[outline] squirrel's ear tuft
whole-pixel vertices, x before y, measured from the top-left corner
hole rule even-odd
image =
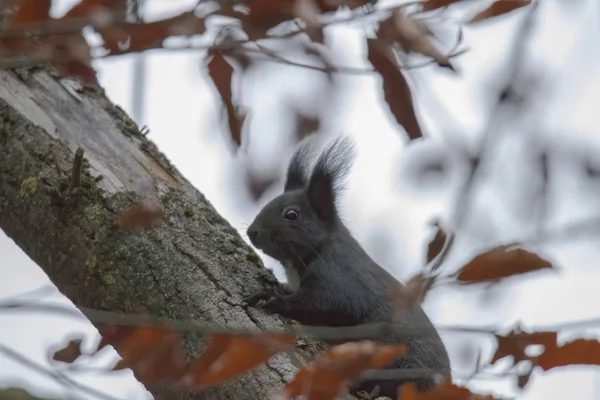
[[[311,134],[302,140],[300,144],[294,153],[289,164],[287,172],[286,181],[284,187],[284,192],[304,188],[308,186],[312,159],[318,140],[317,134]]]
[[[328,145],[319,158],[312,173],[307,190],[307,195],[310,203],[321,219],[328,222],[336,215],[336,211],[335,202],[337,194],[343,189],[344,183],[344,179],[349,171],[354,159],[355,151],[353,142],[348,136],[339,136]]]

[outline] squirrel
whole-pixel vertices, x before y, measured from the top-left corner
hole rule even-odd
[[[244,298],[244,304],[294,320],[304,325],[340,327],[392,321],[394,308],[391,303],[390,290],[402,284],[370,257],[355,239],[343,222],[336,207],[336,200],[343,187],[343,181],[353,163],[355,151],[353,142],[346,136],[341,135],[328,144],[318,157],[309,175],[315,144],[309,138],[303,141],[294,153],[289,164],[283,193],[264,206],[247,229],[247,235],[254,246],[282,263],[288,277],[288,286],[284,292],[265,288]],[[431,374],[420,374],[413,379],[364,381],[349,384],[349,391],[352,395],[364,391],[374,396],[397,398],[399,385],[408,382],[414,383],[417,390],[427,390],[436,385],[436,376],[451,380],[450,363],[447,351],[437,331],[418,303],[402,321],[402,327],[379,338],[365,337],[383,344],[406,344],[405,353],[383,369],[415,369],[431,371]],[[341,341],[327,341],[331,344],[337,344]]]

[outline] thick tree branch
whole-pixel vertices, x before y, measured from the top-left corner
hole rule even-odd
[[[101,89],[84,89],[75,96],[45,70],[39,68],[34,71],[0,72],[0,226],[48,275],[61,291],[79,307],[129,314],[141,306],[157,317],[201,321],[226,327],[252,330],[284,328],[281,321],[255,310],[245,310],[240,303],[243,295],[262,286],[278,283],[237,233],[141,133],[129,117],[106,99]],[[264,398],[280,389],[285,379],[296,367],[282,354],[236,381],[184,398],[221,399]],[[124,234],[115,223],[118,214],[148,198],[162,205],[165,215],[164,222],[156,228],[135,234]],[[81,175],[79,191],[70,191],[74,153],[79,146],[85,150],[86,163]],[[188,332],[183,339],[183,345],[189,359],[196,356],[207,336]],[[299,355],[307,357],[319,347],[308,343]]]

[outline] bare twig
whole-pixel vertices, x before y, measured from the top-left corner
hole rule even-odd
[[[13,301],[19,298],[35,298],[36,301],[50,294],[55,293],[59,293],[58,289],[52,284],[48,283],[40,286],[34,289],[24,292],[22,292],[16,295],[11,296],[7,297]]]
[[[111,324],[129,326],[165,326],[180,332],[194,332],[209,335],[220,333],[246,335],[259,334],[260,332],[243,329],[226,328],[195,320],[176,320],[136,314],[126,314],[85,308],[81,307],[82,311],[57,305],[8,302],[0,302],[0,312],[42,312],[80,319],[88,318],[92,322],[96,324]],[[406,323],[400,322],[396,323],[376,323],[345,327],[302,326],[298,328],[290,328],[284,331],[267,331],[278,333],[288,333],[326,340],[340,339],[347,340],[358,340],[367,337],[375,337],[383,332],[388,332],[392,330],[402,330],[408,334],[421,335],[423,329],[430,329],[429,325],[412,324],[408,327]],[[532,331],[548,331],[573,330],[600,325],[600,317],[590,319],[537,327]],[[437,325],[437,329],[450,332],[493,335],[499,333],[499,328],[494,326],[483,326]]]
[[[535,14],[538,3],[534,2],[531,6],[527,15],[515,37],[513,49],[512,65],[506,85],[501,91],[491,115],[492,115],[483,134],[479,147],[474,156],[469,157],[471,161],[471,167],[469,173],[457,200],[455,214],[455,231],[457,231],[464,221],[466,212],[470,208],[471,200],[471,195],[475,182],[479,175],[481,168],[481,162],[491,149],[492,140],[496,137],[496,133],[499,129],[504,116],[505,106],[516,92],[515,86],[521,73],[523,61],[526,55],[527,43],[533,28]]]
[[[18,362],[32,370],[39,373],[54,379],[64,385],[68,385],[103,400],[119,400],[121,399],[106,394],[86,385],[77,382],[58,372],[52,371],[25,356],[20,353],[15,351],[4,345],[0,344],[0,353],[4,354],[8,357]]]
[[[173,51],[214,49],[226,50],[235,48],[239,50],[264,54],[273,61],[289,65],[307,68],[324,72],[335,72],[353,74],[364,74],[373,72],[373,69],[367,69],[337,66],[319,67],[292,61],[276,54],[271,50],[265,49],[257,50],[244,47],[243,44],[256,43],[256,40],[229,40],[225,44],[188,45],[173,47],[163,47],[162,42],[149,47],[136,50],[127,49],[117,54],[105,54],[93,57],[91,59],[102,59],[126,53],[135,53],[159,48],[164,50]],[[78,33],[84,27],[88,25],[94,26],[94,18],[86,16],[80,17],[23,24],[13,29],[3,30],[0,34],[0,38],[27,37],[31,31],[38,32],[41,37],[45,35],[67,34]],[[335,18],[323,22],[323,26],[352,22],[377,14],[385,14],[397,9],[420,3],[420,1],[416,1],[386,8],[355,11],[350,17]],[[11,68],[35,65],[51,61],[40,57],[21,57],[13,59],[5,57],[0,63],[0,68]],[[305,27],[298,27],[292,31],[281,34],[271,34],[265,37],[264,40],[288,38],[307,31]],[[101,28],[106,29],[124,27],[129,24],[124,18],[115,18]],[[418,68],[428,65],[434,61],[432,61],[399,67],[410,69]],[[464,53],[465,51],[456,51],[459,41],[448,57],[455,57]],[[60,61],[71,61],[77,59],[69,56],[62,56]],[[223,29],[240,27],[236,24],[224,25]],[[92,47],[92,51],[97,51],[104,48],[101,46]]]
[[[362,372],[359,378],[361,380],[407,380],[411,379],[439,377],[440,381],[444,378],[428,369],[385,369],[373,370],[369,369]],[[471,374],[462,376],[453,375],[453,379],[471,379],[475,378],[480,379],[498,379],[504,377],[515,377],[519,375],[517,372],[511,371],[502,371],[504,372],[492,373],[488,373],[482,372],[472,376]]]

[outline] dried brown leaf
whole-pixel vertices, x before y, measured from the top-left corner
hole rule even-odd
[[[295,343],[296,337],[291,335],[268,332],[251,335],[221,334],[215,334],[209,340],[203,353],[195,362],[186,380],[194,387],[199,387],[221,383],[264,363],[276,353],[289,349]]]
[[[400,322],[413,311],[416,306],[421,304],[429,291],[435,282],[435,278],[425,276],[421,274],[417,274],[410,279],[405,285],[395,285],[391,290],[391,300],[394,310],[394,314],[393,321]]]
[[[96,13],[107,13],[106,15],[118,13],[119,12],[124,13],[127,5],[127,0],[82,0],[80,3],[76,4],[66,13],[62,19],[73,18],[80,18],[89,16]]]
[[[243,117],[239,115],[232,103],[232,84],[233,68],[225,59],[222,53],[216,52],[211,60],[208,64],[208,69],[209,75],[212,79],[223,102],[225,109],[227,115],[231,138],[238,147],[241,145],[241,138],[243,121]]]
[[[117,217],[117,223],[125,232],[132,233],[141,230],[151,228],[161,221],[164,216],[164,210],[158,205],[150,202],[146,202],[137,205],[124,212]]]
[[[36,27],[36,25],[41,25],[45,22],[50,19],[49,13],[51,5],[51,0],[21,0],[18,5],[18,9],[9,17],[7,22],[3,29],[4,31],[8,31],[12,29],[19,29],[28,26]],[[3,48],[8,51],[10,55],[15,55],[23,53],[27,54],[35,47],[34,43],[30,37],[22,36],[17,35],[13,37],[8,36],[0,39],[0,42]]]
[[[446,7],[454,3],[461,1],[462,0],[425,0],[422,4],[422,11],[425,12],[430,11],[444,7]]]
[[[122,358],[112,370],[119,370],[127,368],[131,368],[138,380],[145,385],[152,385],[160,382],[177,380],[182,377],[186,370],[187,364],[183,355],[178,334],[169,328],[156,326],[131,326],[105,325],[98,328],[102,338],[97,350],[111,344]]]
[[[21,0],[2,0],[0,3],[0,17],[7,21],[17,12],[21,4]]]
[[[43,22],[50,19],[49,13],[51,6],[51,0],[21,0],[19,6],[18,10],[10,19],[5,28],[6,29],[13,29],[25,25]]]
[[[517,385],[520,389],[524,389],[526,387],[530,380],[532,372],[532,370],[530,370],[526,373],[525,373],[518,375],[517,380]]]
[[[323,43],[324,39],[323,27],[319,20],[319,16],[321,12],[317,3],[313,0],[295,0],[293,6],[293,12],[294,16],[304,21],[306,25],[306,32],[313,42]]]
[[[101,35],[104,41],[104,47],[109,50],[110,54],[115,55],[141,51],[154,48],[160,48],[165,39],[174,36],[189,36],[202,34],[206,32],[206,27],[204,19],[198,17],[192,12],[187,12],[168,19],[145,23],[128,23],[106,28],[98,28],[97,30]]]
[[[519,274],[522,274],[545,269],[553,269],[553,265],[538,255],[522,249],[509,249],[509,246],[499,246],[475,257],[463,267],[458,276],[457,280],[464,283],[473,283],[487,281],[493,281]]]
[[[362,341],[342,344],[332,347],[302,368],[296,375],[292,381],[286,384],[280,396],[284,398],[294,398],[302,395],[307,400],[317,400],[332,399],[345,391],[349,382],[355,380],[362,371],[369,369],[377,369],[385,366],[403,353],[405,349],[405,345],[391,346],[379,345],[371,341]]]
[[[375,3],[377,0],[316,0],[322,10],[328,12],[337,10],[338,7],[343,6],[347,7],[351,10],[365,5],[371,3]]]
[[[531,345],[543,345],[547,350],[556,347],[557,333],[555,332],[540,332],[530,333],[522,332],[519,328],[515,328],[505,336],[495,335],[498,342],[498,347],[490,363],[493,364],[504,357],[513,356],[515,364],[521,361],[531,359],[525,352],[526,348]]]
[[[251,196],[254,201],[258,201],[267,190],[279,181],[279,176],[275,174],[264,176],[266,175],[260,175],[255,172],[246,170],[246,175],[246,180],[245,178],[247,188]]]
[[[16,54],[25,53],[32,59],[42,61],[51,61],[59,74],[79,78],[85,86],[93,86],[97,84],[96,74],[90,63],[91,58],[89,45],[80,31],[71,33],[46,34],[35,40],[28,37],[7,37],[2,39],[2,43],[7,49]],[[32,30],[39,24],[50,20],[49,11],[52,2],[44,0],[25,0],[7,24],[7,28],[14,28],[32,24]],[[75,6],[75,9],[82,4],[91,2],[87,1]]]
[[[427,254],[427,263],[429,264],[442,250],[447,238],[446,234],[438,223],[434,222],[433,224],[436,229],[436,232],[434,237],[428,245]]]
[[[427,28],[418,20],[406,14],[401,9],[396,9],[388,20],[382,22],[385,34],[390,35],[398,42],[405,52],[415,52],[432,58],[441,67],[448,68],[455,71],[448,57],[435,47],[432,41],[432,36]]]
[[[52,357],[53,360],[62,362],[67,363],[72,363],[78,358],[82,355],[81,347],[82,341],[81,339],[76,339],[69,341],[67,345],[53,354]]]
[[[536,358],[536,363],[546,371],[554,368],[572,365],[600,365],[600,342],[594,339],[579,339],[557,347],[547,347],[543,353]]]
[[[367,39],[369,60],[375,69],[382,76],[383,86],[384,98],[397,122],[405,129],[410,139],[413,140],[422,137],[422,133],[416,115],[411,94],[410,88],[396,61],[390,44],[376,39]]]
[[[410,383],[406,383],[406,384],[401,385],[398,390],[398,398],[404,400],[417,400],[418,398],[419,392],[415,389],[414,385]]]
[[[474,23],[505,14],[512,11],[517,9],[531,4],[531,0],[497,0],[494,2],[490,6],[473,17],[468,23]]]
[[[122,358],[112,369],[116,371],[130,367],[138,380],[145,385],[153,385],[161,382],[177,380],[182,377],[186,370],[187,364],[181,348],[179,335],[174,331],[168,328],[159,326],[133,326],[105,325],[100,327],[99,331],[102,336],[98,350],[107,345],[112,345]]]
[[[82,84],[87,87],[94,87],[97,83],[97,75],[91,64],[75,60],[70,61],[62,62],[57,61],[53,62],[53,64],[57,70],[59,74],[79,79]]]
[[[294,113],[295,119],[295,140],[298,142],[305,138],[307,136],[319,130],[321,123],[321,119],[317,116],[312,116],[305,113],[300,110],[296,109]]]
[[[43,51],[44,47],[48,49],[49,53],[47,58],[51,60],[53,65],[57,70],[59,74],[79,79],[84,86],[93,87],[97,84],[97,77],[96,72],[91,65],[91,49],[88,43],[80,32],[70,34],[59,34],[47,36],[45,40],[45,44],[37,48]],[[31,54],[36,54],[35,51]]]
[[[244,16],[239,16],[242,22],[246,32],[250,35],[252,40],[256,40],[265,36],[267,31],[277,25],[287,20],[293,19],[293,10],[294,0],[284,0],[280,1],[264,0],[246,0],[246,4],[249,9],[249,14]]]

